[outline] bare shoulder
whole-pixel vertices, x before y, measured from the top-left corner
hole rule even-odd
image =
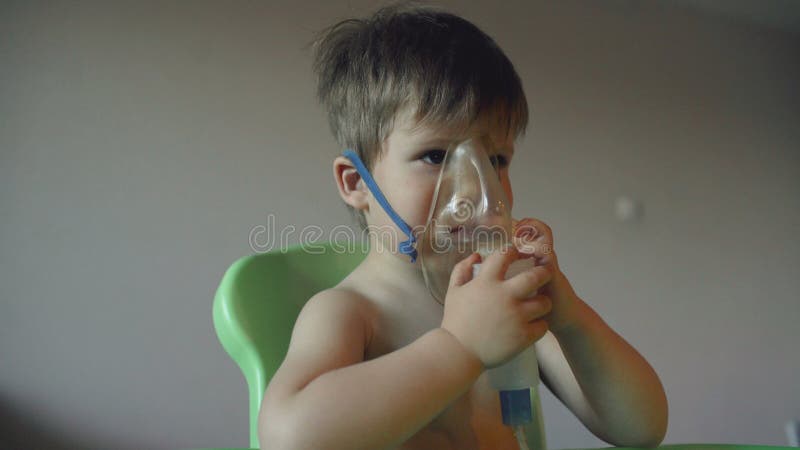
[[[374,305],[366,296],[353,289],[340,287],[335,287],[321,291],[308,300],[301,311],[296,322],[290,346],[290,351],[294,348],[306,344],[305,339],[309,338],[314,341],[315,345],[319,345],[319,338],[326,336],[330,338],[345,333],[350,337],[349,342],[357,335],[364,340],[364,348],[371,337],[371,324],[374,311]]]
[[[350,287],[345,287],[337,286],[319,292],[309,299],[301,312],[301,316],[304,314],[313,314],[322,312],[338,314],[345,313],[356,314],[361,315],[369,313],[373,302],[364,294]]]
[[[364,296],[351,289],[333,288],[320,292],[309,299],[304,306],[295,323],[286,357],[270,381],[265,391],[259,417],[259,433],[277,433],[282,427],[283,420],[287,417],[292,398],[318,377],[340,368],[358,363],[364,360],[365,350],[371,338],[370,303]],[[261,439],[268,439],[263,434]]]
[[[286,358],[270,384],[292,392],[301,389],[315,378],[326,372],[363,361],[365,352],[372,336],[372,304],[366,297],[352,289],[336,287],[319,292],[308,300],[301,311],[295,324]]]

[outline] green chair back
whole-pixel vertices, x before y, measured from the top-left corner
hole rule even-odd
[[[360,246],[347,248],[343,245],[327,243],[292,247],[288,249],[243,257],[234,263],[226,272],[216,292],[213,307],[213,320],[217,335],[222,345],[242,371],[248,385],[249,395],[250,446],[258,449],[257,419],[262,398],[267,384],[285,358],[294,324],[299,313],[306,301],[316,293],[336,285],[360,263],[366,255],[365,249]]]

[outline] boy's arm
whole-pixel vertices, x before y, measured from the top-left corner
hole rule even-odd
[[[525,218],[515,223],[515,243],[526,255],[536,257],[537,264],[552,268],[553,277],[540,291],[552,301],[552,309],[547,318],[551,334],[536,344],[543,380],[555,394],[595,435],[616,446],[656,446],[663,440],[667,425],[667,401],[659,378],[644,358],[602,320],[596,312],[577,296],[569,282],[559,268],[558,258],[553,248],[554,242],[552,228],[536,218]]]
[[[440,328],[430,331],[405,347],[370,361],[364,361],[364,355],[370,338],[369,311],[365,300],[348,291],[333,289],[318,294],[306,304],[296,323],[287,357],[266,390],[259,418],[259,437],[263,446],[272,450],[285,449],[312,449],[383,448],[396,446],[409,438],[431,421],[452,402],[468,390],[483,370],[483,364],[450,333]]]
[[[663,439],[667,428],[667,402],[662,385],[656,373],[640,354],[604,322],[596,312],[576,296],[571,311],[569,325],[551,329],[550,333],[536,344],[543,380],[550,389],[594,434],[613,445],[651,447],[657,446]]]

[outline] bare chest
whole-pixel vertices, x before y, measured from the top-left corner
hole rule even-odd
[[[403,450],[431,449],[442,450],[481,450],[488,449],[495,450],[518,449],[517,442],[511,429],[502,424],[498,393],[489,384],[485,373],[473,385],[470,390],[443,410],[437,417],[401,446]],[[373,359],[409,344],[431,329],[437,326],[441,319],[434,317],[427,321],[424,316],[410,317],[395,316],[376,323],[372,341],[367,352],[367,359]]]
[[[500,416],[500,408],[498,394],[488,384],[483,375],[473,386],[470,391],[446,408],[439,416],[399,448],[406,450],[438,449],[469,450],[518,450],[518,445],[511,429],[503,425]]]

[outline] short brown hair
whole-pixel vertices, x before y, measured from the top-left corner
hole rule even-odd
[[[331,129],[340,147],[354,150],[370,170],[379,156],[382,144],[392,130],[396,114],[403,107],[413,108],[420,123],[468,126],[482,114],[490,111],[499,114],[498,120],[507,127],[507,133],[516,137],[525,132],[528,120],[528,108],[521,82],[512,64],[493,39],[467,20],[437,8],[409,3],[404,3],[382,8],[367,19],[350,19],[339,22],[322,31],[315,42],[313,67],[317,77],[317,97],[326,110]],[[361,211],[356,216],[362,228],[366,225]]]

